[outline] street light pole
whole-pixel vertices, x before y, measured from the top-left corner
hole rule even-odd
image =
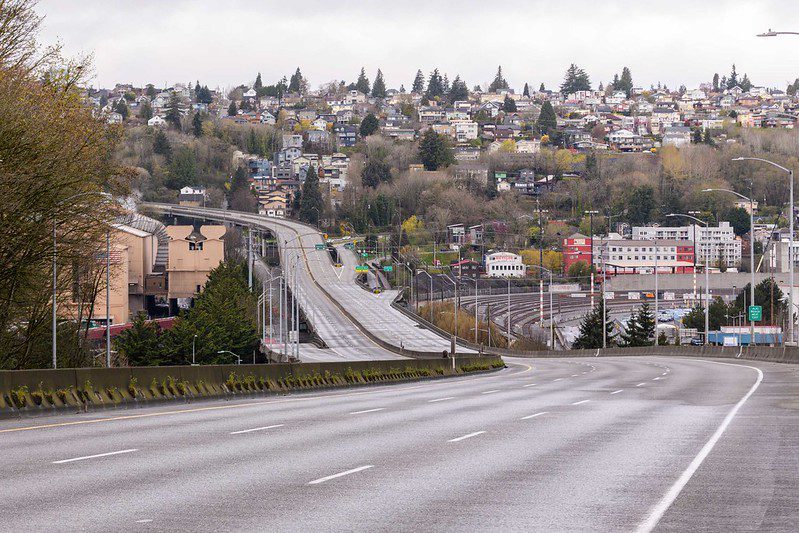
[[[198,334],[194,334],[192,340],[192,366],[196,366],[195,351],[195,346],[197,335]]]
[[[789,280],[790,286],[789,291],[790,311],[789,336],[792,344],[795,343],[794,329],[795,321],[793,308],[794,306],[794,269],[795,271],[794,259],[794,174],[792,170],[767,159],[751,157],[740,157],[732,159],[735,161],[759,161],[773,166],[789,174],[789,246],[788,251],[790,271],[789,272]],[[787,32],[772,32],[768,31],[775,34]]]
[[[111,316],[110,311],[110,229],[107,229],[106,234],[106,329],[106,359],[107,367],[111,368],[111,350],[110,327]]]
[[[590,288],[591,306],[593,309],[594,303],[594,253],[593,230],[593,215],[598,214],[600,211],[592,210],[588,210],[583,213],[589,215],[589,231],[590,235],[589,238],[591,242],[589,271],[590,273]]]
[[[754,250],[754,202],[751,197],[747,197],[735,191],[728,189],[719,189],[708,188],[701,192],[727,192],[735,195],[749,202],[750,208],[750,271],[751,276],[750,289],[750,306],[755,306],[755,273]],[[755,328],[754,323],[750,318],[750,345],[755,345]],[[746,306],[744,306],[744,313],[746,313]]]
[[[704,344],[707,345],[709,344],[709,295],[709,245],[705,255],[705,333]],[[708,229],[708,222],[702,220],[690,214],[685,214],[672,213],[665,215],[668,217],[683,217],[691,219],[705,226],[705,234],[707,237]]]

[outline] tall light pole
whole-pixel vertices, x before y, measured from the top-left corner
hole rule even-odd
[[[232,355],[237,358],[237,364],[240,365],[241,363],[241,357],[233,352],[228,350],[220,350],[216,353],[220,354],[224,354],[226,353]]]
[[[748,201],[750,206],[750,269],[751,277],[750,288],[750,306],[755,306],[755,283],[754,248],[754,202],[752,198],[743,195],[735,191],[729,189],[715,188],[707,188],[701,192],[726,192],[737,196],[744,200]],[[750,345],[755,345],[755,328],[754,323],[750,318]]]
[[[763,33],[757,34],[757,37],[773,37],[781,35],[799,35],[799,32],[783,31],[774,31],[770,29],[768,31]]]
[[[430,322],[433,323],[433,311],[432,304],[433,282],[433,277],[425,269],[420,272],[427,275],[430,280],[430,289],[428,295],[428,302],[430,318]]]
[[[599,214],[599,211],[593,210],[588,210],[583,213],[589,216],[589,238],[591,242],[589,271],[590,273],[590,285],[591,305],[592,309],[594,305],[594,252],[593,229],[593,217],[595,214]]]
[[[789,174],[789,231],[790,239],[788,253],[790,266],[789,277],[790,288],[789,291],[789,299],[790,303],[789,308],[790,312],[789,335],[791,343],[795,343],[795,339],[794,335],[795,331],[794,324],[795,324],[794,313],[794,270],[795,268],[794,261],[794,179],[793,170],[787,168],[767,159],[752,157],[740,157],[732,159],[735,161],[759,161],[773,166]]]
[[[110,229],[107,229],[106,234],[106,329],[106,359],[107,367],[111,368],[111,350],[110,327],[111,316],[110,311]]]
[[[709,307],[710,303],[709,298],[709,248],[705,255],[706,262],[705,267],[705,335],[704,344],[708,346],[709,332]],[[672,213],[665,215],[668,217],[683,217],[691,219],[705,226],[705,231],[706,237],[708,232],[708,222],[702,220],[690,214],[679,214]]]
[[[537,268],[544,272],[548,273],[549,277],[549,307],[550,337],[550,346],[554,351],[554,325],[553,302],[553,293],[552,289],[553,281],[553,274],[552,270],[546,268],[541,266],[533,265],[527,265],[533,268]],[[542,316],[543,318],[543,311]]]
[[[192,366],[196,366],[195,353],[195,347],[196,339],[198,335],[194,333],[192,340]]]
[[[53,244],[52,257],[52,342],[52,364],[54,369],[57,368],[57,222],[56,217],[53,218],[52,239]],[[69,201],[82,197],[94,195],[102,196],[107,199],[113,198],[109,193],[98,191],[88,191],[81,193],[75,194],[56,202],[55,207],[60,206]],[[110,341],[107,341],[107,349],[109,351]],[[108,330],[106,334],[108,338]]]

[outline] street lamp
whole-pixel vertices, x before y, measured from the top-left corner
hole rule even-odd
[[[231,351],[227,350],[221,350],[216,353],[220,354],[224,354],[226,353],[232,355],[237,358],[237,364],[240,365],[241,363],[241,357]]]
[[[750,271],[751,275],[750,290],[750,305],[755,306],[755,278],[754,255],[754,203],[753,199],[745,196],[733,190],[718,188],[707,188],[701,192],[726,192],[735,195],[744,200],[748,201],[750,205]],[[755,330],[754,323],[750,318],[750,345],[755,345]]]
[[[799,32],[781,31],[774,31],[769,28],[768,32],[764,32],[756,35],[759,37],[773,37],[781,35],[799,35]]]
[[[788,252],[790,268],[789,275],[789,279],[790,287],[789,291],[791,306],[789,306],[790,314],[789,335],[792,343],[795,343],[794,332],[795,331],[794,324],[795,322],[793,310],[794,294],[794,181],[793,170],[787,168],[767,159],[752,157],[738,157],[731,160],[734,161],[757,161],[771,165],[789,174],[789,229],[790,239]]]
[[[600,213],[596,210],[588,210],[583,213],[589,216],[589,238],[591,242],[590,255],[590,262],[589,267],[591,287],[590,289],[591,299],[591,305],[593,308],[594,302],[594,253],[593,230],[593,216]]]
[[[57,232],[57,221],[55,216],[53,222],[52,235],[53,241],[52,264],[52,359],[53,369],[57,368]],[[98,191],[89,191],[72,195],[57,202],[55,205],[57,207],[71,200],[92,195],[98,195],[108,199],[113,198],[109,193]],[[106,322],[106,354],[108,363],[110,367],[110,340],[109,317],[107,311]],[[107,253],[109,245],[109,235],[107,231]]]
[[[428,302],[430,317],[430,323],[433,324],[433,311],[432,304],[433,282],[433,277],[425,270],[421,270],[420,274],[421,273],[427,275],[430,280],[430,289],[428,295]],[[417,303],[417,309],[418,307],[418,301]]]
[[[709,246],[705,254],[706,263],[705,266],[705,335],[704,344],[708,346],[709,332],[709,267]],[[708,222],[702,220],[690,214],[681,214],[671,213],[666,215],[666,217],[683,217],[691,219],[705,226],[705,234],[707,235]]]
[[[194,334],[192,340],[192,366],[196,366],[195,355],[195,348],[196,338],[199,336],[196,334]]]
[[[543,272],[549,273],[549,286],[548,290],[549,294],[549,301],[550,335],[550,346],[554,351],[554,325],[553,302],[553,293],[552,289],[553,283],[553,274],[552,270],[546,268],[541,266],[535,265],[527,265],[530,267],[539,269]],[[543,318],[543,309],[541,315]]]

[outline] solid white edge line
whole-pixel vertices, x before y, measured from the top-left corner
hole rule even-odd
[[[523,385],[523,389],[524,388],[535,386],[538,384],[534,383],[531,383],[529,384]]]
[[[374,465],[364,465],[359,467],[327,476],[308,482],[309,485],[313,485],[323,483],[330,480],[345,476],[362,471],[368,469],[373,468]]]
[[[584,400],[583,400],[572,403],[571,405],[579,405],[590,402],[590,400],[588,399]]]
[[[352,412],[348,413],[351,415],[363,414],[385,410],[385,408],[372,408],[374,409],[370,409]]]
[[[231,435],[243,434],[253,432],[270,429],[274,428],[283,427],[283,424],[272,425],[268,426],[249,429],[236,431],[228,433]]]
[[[635,529],[639,533],[648,533],[656,527],[659,521],[672,504],[712,450],[741,407],[758,388],[763,378],[763,372],[758,368],[752,366],[703,360],[699,360],[704,362],[748,368],[757,371],[757,379],[749,390],[727,414],[720,425],[685,470],[669,489],[660,501],[654,506],[645,520]]]
[[[472,433],[459,437],[451,439],[446,442],[448,442],[452,443],[461,441],[485,433],[485,431],[479,431]]]
[[[640,387],[645,386],[645,383],[640,383],[636,385],[636,387]]]
[[[432,403],[444,401],[453,399],[456,397],[442,397],[444,398],[440,398],[429,400],[428,399],[428,403]]]
[[[547,414],[549,413],[547,412],[539,412],[534,414],[533,414],[522,417],[520,420],[526,420],[530,419]]]
[[[558,379],[554,379],[551,381],[556,382],[560,381],[564,378],[556,378]]]
[[[623,392],[623,389],[619,389],[619,390],[614,391],[609,394],[613,395]]]
[[[494,390],[491,390],[482,392],[481,394],[490,394],[498,392],[500,392],[499,388]]]
[[[67,459],[63,460],[53,461],[52,464],[61,464],[84,460],[103,457],[130,453],[138,451],[138,449],[127,449],[123,450],[105,453],[79,457]]]

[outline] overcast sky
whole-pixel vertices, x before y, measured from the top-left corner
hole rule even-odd
[[[500,63],[511,86],[520,91],[523,84],[557,86],[571,61],[588,71],[594,86],[609,80],[626,65],[630,67],[635,85],[646,86],[661,81],[675,88],[683,83],[690,88],[710,80],[714,72],[728,74],[732,62],[756,84],[781,87],[799,76],[799,35],[757,39],[754,35],[768,29],[799,32],[799,0],[674,0],[661,2],[576,0],[454,1],[407,0],[381,1],[316,0],[295,1],[247,0],[40,0],[39,10],[45,17],[41,39],[44,45],[60,40],[68,54],[94,53],[97,86],[109,87],[118,82],[161,86],[197,80],[214,88],[251,83],[259,70],[266,85],[292,73],[298,65],[313,88],[333,79],[353,81],[363,65],[371,80],[379,66],[390,88],[409,87],[418,68],[427,74],[436,66],[452,80],[459,73],[470,87],[490,81]]]

